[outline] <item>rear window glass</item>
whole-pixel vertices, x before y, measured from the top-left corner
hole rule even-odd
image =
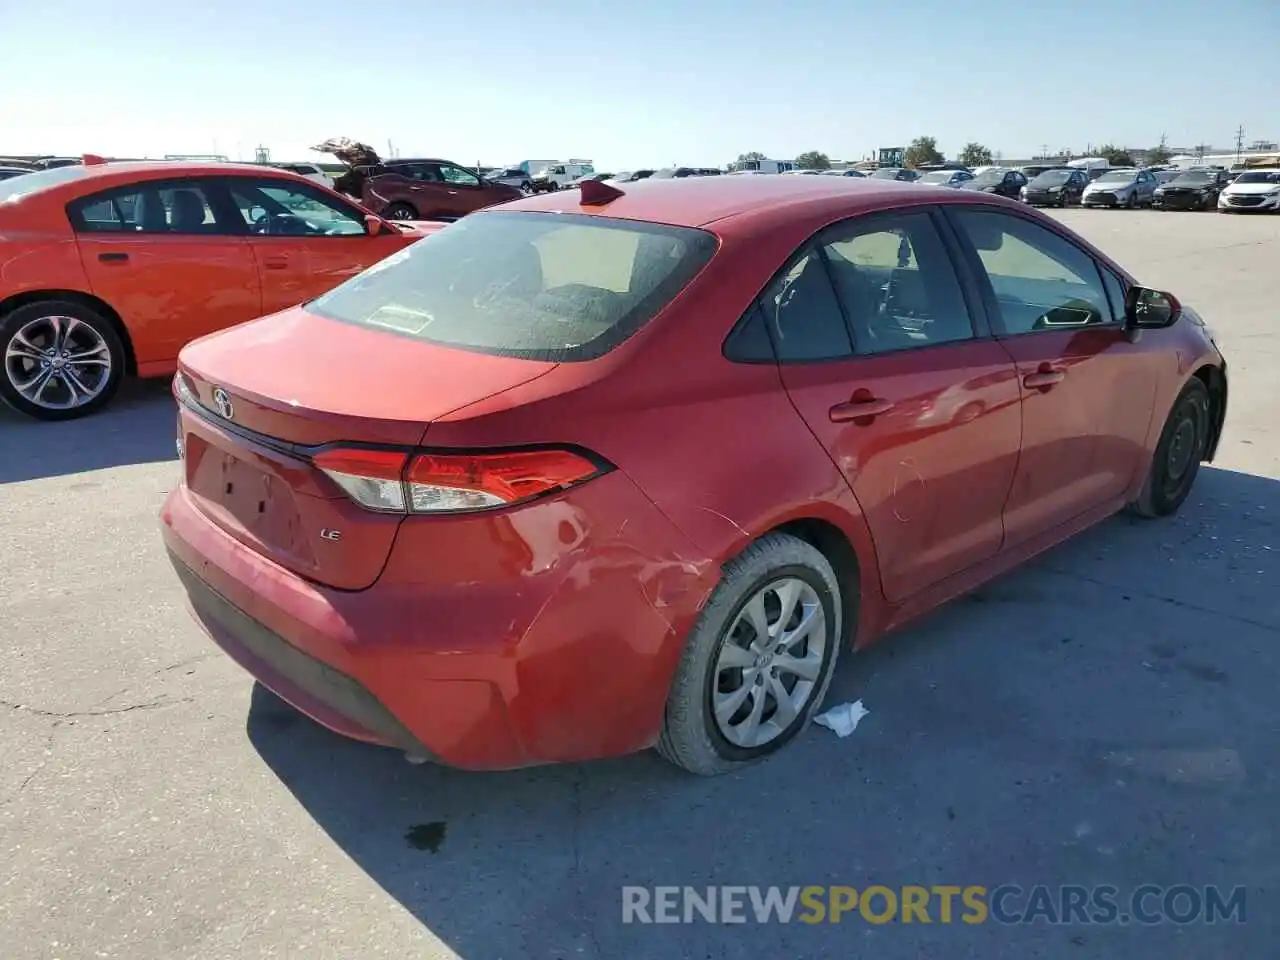
[[[716,237],[702,230],[590,216],[507,212],[483,212],[470,215],[392,256],[306,305],[311,311],[325,317],[393,332],[427,342],[489,354],[555,362],[588,360],[600,357],[639,329],[677,295],[716,252]]]
[[[32,172],[0,182],[0,203],[17,200],[25,196],[51,187],[81,179],[92,174],[92,171],[83,166],[77,165]]]

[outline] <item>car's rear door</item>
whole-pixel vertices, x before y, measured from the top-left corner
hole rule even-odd
[[[760,301],[778,355],[782,381],[800,415],[846,477],[869,523],[886,597],[897,602],[998,552],[1003,540],[1001,514],[1016,467],[1021,431],[1014,363],[1000,346],[985,336],[976,292],[964,292],[937,214],[919,209],[852,219],[829,230],[801,249],[777,276]]]
[[[370,235],[361,209],[311,184],[290,178],[236,176],[225,179],[233,208],[247,234],[245,239],[260,271],[264,314],[288,308],[318,296],[407,245],[409,240],[396,231]]]
[[[1022,395],[1023,441],[1017,476],[1005,510],[1006,544],[1013,546],[1100,507],[1123,494],[1145,462],[1144,451],[1159,375],[1160,337],[1145,337],[1133,342],[1122,329],[1124,287],[1122,279],[1075,242],[1029,216],[1003,208],[955,205],[947,209],[984,293],[995,334],[1017,363]]]
[[[140,374],[163,370],[175,360],[181,347],[191,340],[258,316],[263,303],[255,258],[234,222],[226,217],[216,199],[217,180],[212,178],[170,178],[162,180],[144,180],[80,198],[68,205],[68,214],[92,291],[119,313],[129,332]]]

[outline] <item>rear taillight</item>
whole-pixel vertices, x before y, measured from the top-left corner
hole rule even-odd
[[[513,505],[581,484],[606,471],[610,467],[586,455],[569,449],[557,448],[467,454],[435,452],[410,456],[406,452],[368,448],[345,447],[322,450],[312,457],[313,464],[334,481],[354,502],[369,510],[394,513],[431,514],[480,510]]]

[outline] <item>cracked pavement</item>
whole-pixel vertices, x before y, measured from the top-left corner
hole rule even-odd
[[[847,741],[814,727],[774,761],[712,782],[684,777],[650,754],[584,766],[477,775],[407,764],[396,754],[342,741],[260,692],[191,623],[156,533],[156,509],[177,478],[167,385],[130,386],[112,411],[79,423],[35,425],[0,410],[0,758],[0,954],[5,960],[326,958],[754,958],[759,956],[914,958],[1251,958],[1275,953],[1280,789],[1275,693],[1280,676],[1280,335],[1274,327],[1280,218],[1072,210],[1059,214],[1151,284],[1173,289],[1218,331],[1232,367],[1232,408],[1218,466],[1204,471],[1184,513],[1165,523],[1112,520],[840,667],[828,703],[862,698],[871,712]],[[622,884],[985,884],[1247,884],[1248,923],[1218,927],[869,925],[854,917],[836,926],[623,926]]]

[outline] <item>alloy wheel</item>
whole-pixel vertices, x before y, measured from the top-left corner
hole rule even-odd
[[[28,321],[10,338],[4,354],[4,373],[13,389],[25,400],[38,407],[48,410],[68,410],[83,406],[95,400],[110,383],[112,363],[110,349],[100,333],[90,325],[76,318],[62,315],[46,315]]]

